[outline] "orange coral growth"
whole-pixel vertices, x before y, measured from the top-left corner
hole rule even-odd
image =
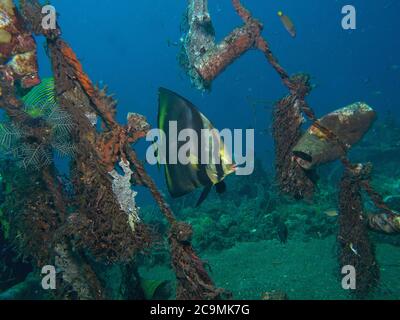
[[[78,81],[95,106],[100,115],[106,122],[112,126],[118,126],[114,118],[114,113],[111,106],[103,98],[103,92],[96,90],[92,82],[89,77],[84,71],[82,65],[78,59],[75,53],[69,45],[65,41],[58,39],[58,46],[63,56],[67,61],[69,65],[73,70],[74,74],[72,75],[73,79]]]
[[[127,118],[128,122],[128,124],[126,128],[126,133],[128,137],[128,142],[130,143],[134,143],[138,140],[145,137],[149,130],[150,130],[150,126],[147,121],[147,119],[143,116],[139,114],[135,113],[130,113]]]
[[[106,166],[108,172],[112,171],[117,162],[121,159],[126,162],[127,160],[126,155],[124,150],[124,146],[128,144],[134,143],[138,140],[145,137],[147,133],[147,129],[133,132],[129,132],[128,128],[119,126],[113,129],[113,130],[103,134],[100,140],[97,145],[97,150],[102,163],[102,164]]]
[[[235,29],[229,36],[224,39],[220,45],[216,46],[215,50],[212,50],[197,62],[195,65],[197,71],[206,82],[210,83],[225,69],[239,57],[247,51],[255,46],[257,38],[259,37],[263,26],[257,21],[253,19],[248,21],[243,27]]]
[[[83,70],[83,68],[75,53],[64,41],[60,41],[60,48],[63,55],[67,60],[70,65],[74,69],[77,79],[84,89],[87,94],[91,98],[95,97],[95,90],[93,84],[88,76]]]
[[[250,19],[252,18],[251,13],[245,8],[244,7],[239,0],[232,0],[232,3],[234,8],[238,14],[245,22]]]
[[[108,132],[102,136],[97,146],[97,150],[102,164],[106,166],[108,172],[112,171],[115,165],[119,160],[120,155],[123,160],[127,159],[126,158],[122,149],[121,148],[125,143],[127,139],[123,128],[119,128],[115,130]]]

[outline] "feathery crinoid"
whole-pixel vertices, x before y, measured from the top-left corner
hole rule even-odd
[[[26,155],[32,154],[31,161],[32,165],[37,162],[33,160],[40,160],[43,164],[47,165],[51,163],[52,157],[51,151],[55,151],[58,156],[62,157],[73,156],[74,152],[74,146],[71,140],[71,132],[74,125],[71,116],[64,110],[60,106],[56,98],[56,92],[54,78],[43,79],[42,83],[31,90],[23,99],[25,104],[26,112],[34,118],[36,117],[42,119],[50,130],[50,135],[47,146],[42,145],[42,150],[39,154],[30,152]]]
[[[32,168],[39,169],[47,166],[51,164],[53,160],[53,155],[52,157],[51,149],[47,146],[43,144],[32,144],[24,143],[17,149],[18,165],[26,169]]]
[[[40,169],[52,163],[54,158],[54,153],[61,157],[73,156],[74,152],[74,146],[71,140],[71,132],[73,128],[73,121],[69,114],[61,108],[57,102],[55,91],[55,86],[53,77],[42,80],[42,83],[32,89],[28,94],[21,98],[24,103],[24,111],[31,117],[31,121],[27,125],[34,131],[43,133],[35,136],[20,129],[8,121],[0,125],[0,148],[4,150],[5,154],[12,155],[20,166],[26,169]]]
[[[53,136],[54,134],[56,140],[62,141],[58,139],[61,137],[64,138],[69,137],[71,132],[73,128],[73,122],[71,116],[67,112],[63,110],[56,104],[45,105],[44,113],[43,117],[50,126],[52,130]],[[62,139],[64,141],[66,140]]]
[[[25,110],[31,117],[35,118],[43,116],[43,113],[47,107],[51,107],[57,105],[55,90],[55,83],[53,77],[43,79],[41,83],[33,88],[28,94],[21,98],[25,106]]]
[[[0,123],[0,150],[4,152],[10,149],[15,145],[17,141],[19,141],[23,134],[23,132],[17,126],[12,123],[8,123],[4,122],[6,123]]]
[[[18,127],[9,121],[7,120],[0,124],[0,159],[11,159],[17,157],[17,149],[16,147],[19,143],[24,134],[22,130]]]

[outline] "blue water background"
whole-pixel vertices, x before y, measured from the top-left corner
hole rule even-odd
[[[272,167],[273,147],[271,135],[263,132],[271,126],[270,115],[271,107],[258,106],[255,110],[248,102],[248,97],[257,100],[276,101],[287,93],[280,80],[260,52],[256,51],[249,52],[225,71],[213,84],[211,93],[204,93],[193,88],[177,61],[178,47],[168,46],[168,40],[178,42],[181,36],[179,27],[186,8],[186,0],[156,0],[148,1],[126,0],[87,0],[79,1],[53,0],[53,4],[59,13],[59,22],[63,30],[63,36],[72,46],[83,63],[85,69],[94,81],[107,84],[118,100],[118,119],[124,123],[127,112],[137,112],[146,116],[152,125],[156,126],[157,108],[157,90],[161,86],[174,90],[191,100],[219,128],[256,128],[256,156],[263,159],[268,167]],[[400,58],[399,29],[400,1],[384,0],[352,0],[348,1],[318,0],[296,0],[274,1],[246,0],[242,2],[265,24],[264,35],[270,44],[273,51],[289,73],[306,72],[312,75],[312,81],[317,86],[308,100],[319,115],[357,101],[365,101],[375,107],[382,118],[389,110],[399,120]],[[233,10],[230,0],[211,1],[209,5],[218,39],[221,39],[242,22]],[[357,31],[343,30],[341,26],[341,8],[348,3],[357,8]],[[298,34],[297,39],[292,39],[284,29],[277,15],[279,10],[290,16],[297,26]],[[40,55],[42,76],[49,75],[50,70],[43,49]],[[162,174],[152,167],[150,171],[160,185],[164,184]],[[142,159],[146,144],[142,142],[138,148]]]

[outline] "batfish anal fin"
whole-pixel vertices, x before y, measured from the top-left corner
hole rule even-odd
[[[197,208],[198,207],[202,204],[209,194],[212,188],[212,184],[209,184],[211,185],[205,187],[195,207]]]

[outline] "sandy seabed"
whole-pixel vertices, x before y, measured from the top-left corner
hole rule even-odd
[[[290,299],[350,299],[348,291],[342,289],[336,253],[337,248],[335,238],[331,236],[324,239],[313,239],[306,242],[294,239],[290,239],[285,245],[276,240],[237,243],[233,248],[217,252],[205,252],[201,256],[210,266],[212,277],[218,286],[231,291],[234,299],[260,299],[263,292],[282,291],[286,293]],[[381,270],[381,285],[370,298],[375,299],[400,299],[400,279],[397,275],[400,269],[400,250],[392,245],[379,243],[376,247],[377,257]],[[166,266],[159,266],[149,269],[141,268],[140,272],[143,277],[154,279],[174,279],[174,273]]]

